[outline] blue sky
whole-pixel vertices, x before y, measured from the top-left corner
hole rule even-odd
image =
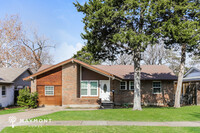
[[[65,60],[71,57],[78,50],[80,50],[84,43],[84,41],[80,36],[80,35],[83,31],[84,24],[81,21],[83,17],[82,13],[78,12],[77,11],[73,4],[74,0],[0,0],[0,19],[3,19],[6,15],[10,15],[17,14],[20,16],[21,20],[26,27],[30,27],[38,29],[39,34],[43,34],[48,38],[49,38],[54,42],[56,43],[56,49],[50,52],[55,55],[54,56],[55,63]],[[87,0],[76,0],[82,4]]]

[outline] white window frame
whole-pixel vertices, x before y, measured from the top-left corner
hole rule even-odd
[[[45,86],[45,96],[54,96],[54,86]],[[46,87],[53,87],[53,94],[46,94]]]
[[[127,81],[121,81],[120,84],[120,90],[127,90]],[[121,89],[121,85],[122,87],[121,82],[125,82],[125,89]]]
[[[153,81],[152,84],[152,93],[155,94],[161,94],[162,92],[162,82],[160,81]],[[154,87],[153,84],[155,82],[159,82],[160,83],[160,87]],[[158,93],[154,93],[154,88],[160,88],[160,93],[156,92]]]
[[[2,96],[4,96],[5,97],[7,92],[6,91],[6,86],[4,86],[5,88],[5,95],[2,94],[3,90],[3,86],[1,87],[2,89],[2,93],[1,91]]]
[[[131,83],[133,83],[133,87],[134,89],[134,81],[129,81],[129,90],[135,90],[133,89],[131,89]]]
[[[99,87],[98,80],[81,80],[81,82],[88,82],[87,91],[87,95],[81,95],[81,89],[82,91],[81,86],[80,84],[80,96],[82,97],[87,96],[94,97],[98,96],[99,91],[98,93],[99,89]],[[91,95],[91,90],[90,86],[91,86],[90,82],[97,82],[97,95]]]
[[[81,87],[81,83],[80,84],[80,94],[81,98],[83,96],[88,96],[89,91],[88,93],[88,86],[89,86],[88,81],[89,80],[81,80],[81,82],[86,82],[87,82],[87,86],[88,85],[87,87],[87,95],[81,95],[81,91],[82,91]]]

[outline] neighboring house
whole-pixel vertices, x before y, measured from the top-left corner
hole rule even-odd
[[[134,76],[134,67],[131,65],[90,65],[73,58],[62,62],[48,67],[44,66],[36,73],[23,79],[29,81],[31,80],[35,82],[31,90],[33,92],[37,91],[39,95],[38,101],[40,106],[45,105],[57,105],[71,107],[99,107],[103,103],[113,103],[116,105],[121,105],[125,103],[129,104],[133,104],[134,90],[134,82],[133,84]],[[174,81],[178,80],[173,72],[167,66],[163,65],[143,65],[141,71],[141,85],[142,103],[146,105],[166,105],[173,101],[174,97]]]
[[[19,88],[20,89],[22,89],[26,86],[29,86],[30,88],[30,81],[23,81],[23,77],[24,78],[33,74],[30,70],[31,69],[23,68],[0,68],[0,106],[5,107],[9,105],[13,105],[15,97],[17,97]]]
[[[189,69],[184,76],[183,81],[182,94],[183,100],[183,104],[189,105],[193,104],[196,105],[200,105],[200,69],[193,67]]]

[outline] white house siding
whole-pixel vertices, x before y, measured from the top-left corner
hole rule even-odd
[[[0,106],[5,107],[9,105],[13,105],[14,103],[14,85],[8,85],[10,86],[6,85],[5,84],[6,88],[6,96],[2,96],[2,85],[0,85]]]

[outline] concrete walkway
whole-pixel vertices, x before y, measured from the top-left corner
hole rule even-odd
[[[142,122],[124,121],[53,121],[49,122],[43,123],[36,122],[38,123],[25,123],[15,125],[17,126],[26,126],[24,125],[31,126],[64,126],[160,126],[177,127],[200,127],[200,121],[193,122],[189,121],[181,122]]]

